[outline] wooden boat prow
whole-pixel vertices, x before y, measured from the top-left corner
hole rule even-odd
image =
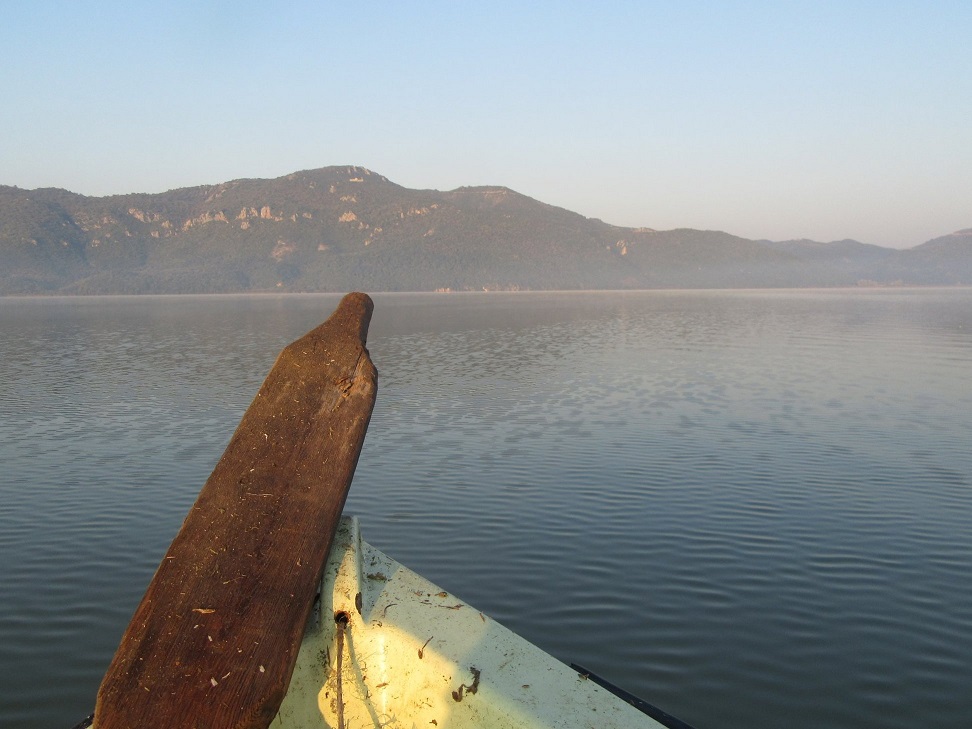
[[[318,605],[307,626],[287,695],[271,728],[300,729],[307,727],[586,727],[660,727],[657,722],[458,598],[405,567],[361,539],[357,517],[342,517],[325,568]]]
[[[276,715],[286,692],[302,638],[370,420],[377,391],[377,373],[365,344],[374,303],[365,293],[347,294],[325,322],[284,348],[247,411],[160,564],[132,618],[100,686],[94,712],[94,729],[130,729],[150,726],[249,729],[265,729]]]

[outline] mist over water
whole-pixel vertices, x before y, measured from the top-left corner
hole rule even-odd
[[[972,713],[972,582],[972,437],[972,290],[602,293],[378,296],[368,344],[379,371],[378,401],[345,511],[359,515],[365,539],[565,661],[576,661],[701,729],[708,727],[967,726]],[[0,725],[68,727],[91,711],[98,683],[147,582],[281,347],[327,317],[338,296],[0,300]]]

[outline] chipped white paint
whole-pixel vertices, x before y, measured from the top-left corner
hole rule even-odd
[[[324,572],[320,602],[309,622],[287,696],[271,727],[283,729],[329,728],[338,727],[338,640],[334,614],[345,613],[349,620],[343,641],[341,683],[344,722],[347,727],[594,727],[605,728],[662,726],[467,604],[419,576],[361,540],[356,519],[345,517],[341,522]]]

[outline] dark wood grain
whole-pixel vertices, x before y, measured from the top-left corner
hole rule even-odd
[[[100,688],[95,709],[95,729],[159,727],[266,727],[275,715],[287,689],[300,642],[361,449],[377,392],[377,374],[364,345],[373,305],[368,295],[348,294],[326,322],[283,350],[171,545],[135,613]]]

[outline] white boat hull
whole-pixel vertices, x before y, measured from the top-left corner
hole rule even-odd
[[[467,604],[362,541],[356,518],[342,517],[325,569],[319,605],[309,621],[286,698],[271,726],[282,729],[386,727],[511,727],[658,727],[662,725]],[[347,628],[340,628],[334,616],[347,616]]]

